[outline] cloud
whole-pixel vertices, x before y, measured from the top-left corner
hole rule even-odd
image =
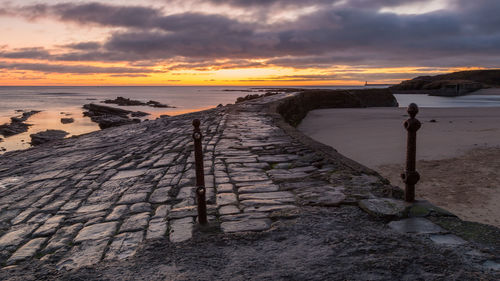
[[[68,44],[63,46],[63,47],[77,50],[95,50],[100,48],[101,47],[101,43],[93,41],[88,41],[90,42],[83,42]]]
[[[33,48],[25,48],[15,49],[11,51],[6,51],[0,52],[0,57],[7,58],[15,59],[18,58],[27,58],[44,59],[50,57],[50,52],[40,47],[35,47]]]
[[[0,52],[0,56],[7,58],[35,58],[59,61],[122,61],[145,64],[152,63],[173,62],[172,69],[190,68],[201,70],[272,65],[300,68],[327,68],[341,64],[372,66],[403,66],[407,65],[440,66],[471,66],[480,63],[488,66],[500,63],[500,29],[500,16],[500,2],[495,0],[480,0],[474,1],[458,0],[450,2],[449,9],[420,14],[400,14],[379,12],[381,8],[414,3],[427,3],[429,0],[348,0],[344,1],[326,0],[248,0],[209,0],[213,6],[224,5],[242,9],[255,9],[256,18],[261,18],[285,11],[288,6],[304,7],[321,6],[321,8],[285,21],[273,22],[246,21],[224,14],[193,12],[166,14],[168,6],[162,9],[142,6],[111,5],[99,3],[67,3],[51,5],[33,5],[20,8],[16,12],[30,18],[51,17],[64,22],[117,28],[102,42],[81,42],[66,45],[67,52],[57,53],[38,48]],[[264,62],[254,63],[251,59],[259,59]],[[200,2],[185,0],[190,3]],[[186,62],[190,59],[199,61]]]
[[[33,63],[16,63],[0,62],[0,69],[17,70],[27,70],[48,73],[60,73],[83,74],[100,74],[104,73],[111,74],[140,74],[156,72],[156,71],[150,69],[140,68],[114,67],[102,67],[82,65],[65,65],[55,64]]]

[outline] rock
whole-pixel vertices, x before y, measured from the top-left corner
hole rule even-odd
[[[10,124],[6,124],[0,125],[0,134],[4,136],[11,136],[22,133],[27,131],[30,125],[31,124],[25,124],[24,121],[28,120],[28,118],[37,113],[41,112],[42,111],[38,111],[32,110],[34,111],[24,112],[23,111],[22,116],[18,117],[11,117],[11,122]]]
[[[47,238],[37,238],[30,241],[17,250],[9,259],[6,264],[12,264],[18,261],[24,260],[33,256],[40,248]]]
[[[191,239],[192,235],[193,224],[194,222],[192,217],[187,217],[185,218],[179,219],[175,219],[170,222],[171,229],[170,230],[169,237],[171,242],[176,243],[182,242]]]
[[[428,220],[423,218],[410,218],[397,221],[393,221],[388,224],[389,227],[394,230],[401,233],[427,234],[437,234],[445,232],[442,228]]]
[[[31,139],[31,144],[34,145],[38,145],[46,143],[64,139],[65,136],[69,134],[70,133],[60,130],[47,130],[45,131],[30,135]]]
[[[73,123],[74,121],[74,119],[72,118],[61,118],[61,122],[62,124],[66,124]]]
[[[75,238],[74,241],[76,243],[88,240],[98,240],[112,236],[115,233],[118,222],[107,222],[107,223],[103,223],[91,225],[83,228],[78,234]]]
[[[86,104],[82,107],[89,111],[84,112],[84,116],[90,117],[92,121],[98,123],[100,128],[102,129],[119,126],[136,123],[140,123],[140,119],[132,119],[128,116],[136,117],[150,115],[146,113],[138,111],[136,112],[117,108],[94,104]]]
[[[149,100],[151,101],[149,101],[145,104],[152,107],[163,108],[173,108],[173,106],[171,106],[164,104],[158,103],[160,102]]]
[[[409,206],[409,204],[403,201],[389,198],[377,198],[375,199],[367,199],[359,201],[359,207],[371,215],[377,217],[392,218],[405,216],[406,211]]]
[[[128,98],[120,97],[120,96],[113,100],[105,100],[104,103],[109,104],[116,104],[120,106],[137,106],[146,105],[146,104],[140,101],[136,100],[132,100]]]
[[[430,238],[434,243],[441,245],[453,246],[458,245],[462,245],[467,243],[466,241],[459,237],[455,235],[451,234],[446,234],[444,235],[431,235]]]
[[[128,98],[120,97],[115,98],[117,99],[111,100],[105,100],[104,103],[111,104],[116,104],[120,106],[147,106],[161,108],[168,108],[173,107],[168,105],[160,103],[161,102],[151,100],[145,103],[138,100],[132,100]]]

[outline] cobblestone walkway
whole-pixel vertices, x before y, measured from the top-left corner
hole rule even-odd
[[[273,118],[262,110],[269,102],[282,98],[285,93],[230,107],[226,107],[133,125],[109,129],[70,139],[56,145],[39,147],[24,151],[12,152],[0,157],[0,265],[7,266],[23,260],[36,258],[57,264],[58,268],[70,269],[95,264],[103,260],[118,260],[133,256],[145,240],[167,237],[174,243],[190,240],[196,221],[194,156],[191,135],[193,118],[202,119],[205,175],[209,221],[216,222],[222,231],[227,233],[268,230],[281,212],[299,208],[304,205],[337,206],[341,204],[353,204],[362,199],[372,198],[383,183],[375,176],[347,171],[287,134],[273,122]]]

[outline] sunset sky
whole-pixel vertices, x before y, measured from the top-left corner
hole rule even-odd
[[[174,0],[129,0],[95,1],[24,0],[8,1],[0,0],[0,85],[297,85],[358,85],[367,80],[371,83],[395,83],[421,75],[432,75],[457,70],[483,68],[498,68],[500,64],[500,1],[496,0]]]

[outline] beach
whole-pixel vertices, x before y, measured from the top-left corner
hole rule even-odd
[[[422,127],[417,134],[417,170],[422,176],[416,187],[416,197],[429,201],[454,213],[462,219],[484,223],[500,227],[500,152],[500,107],[477,107],[475,108],[421,108],[417,117],[422,123]],[[324,109],[311,111],[297,128],[305,134],[318,141],[333,147],[346,156],[375,170],[390,180],[393,185],[404,186],[399,176],[404,168],[406,141],[406,132],[402,125],[407,118],[406,108],[367,108],[365,109]]]

